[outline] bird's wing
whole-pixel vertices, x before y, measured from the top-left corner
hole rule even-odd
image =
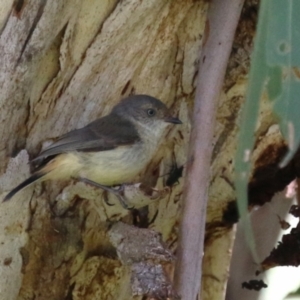
[[[111,114],[99,119],[80,129],[73,130],[61,137],[47,148],[40,153],[36,158],[31,161],[34,165],[40,165],[42,161],[49,157],[64,153],[71,151],[79,151],[87,152],[104,151],[116,148],[120,146],[131,145],[140,140],[138,133],[134,125],[129,121],[117,115]]]

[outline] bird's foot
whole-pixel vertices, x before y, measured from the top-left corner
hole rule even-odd
[[[106,191],[115,195],[124,209],[131,210],[134,208],[128,206],[126,197],[124,195],[124,184],[117,188],[116,189],[97,183],[86,178],[79,178],[79,180],[86,183],[91,185],[102,189]],[[109,203],[108,199],[106,197],[104,200],[107,205],[111,206],[114,204]]]

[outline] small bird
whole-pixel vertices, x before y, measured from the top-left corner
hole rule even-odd
[[[165,129],[170,123],[177,124],[183,124],[178,118],[172,116],[169,109],[159,99],[146,95],[132,95],[122,100],[112,109],[111,113],[92,122],[83,128],[73,130],[60,137],[57,141],[41,152],[31,163],[34,168],[33,174],[7,194],[3,201],[7,201],[24,188],[37,181],[53,180],[77,178],[85,182],[99,187],[107,191],[115,193],[123,207],[128,208],[122,195],[122,187],[118,190],[110,188],[112,186],[121,185],[132,182],[135,178],[147,165],[157,150]]]

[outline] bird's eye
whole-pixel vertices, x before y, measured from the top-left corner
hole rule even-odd
[[[147,112],[148,116],[152,117],[153,116],[157,113],[156,112],[154,109],[148,109]]]

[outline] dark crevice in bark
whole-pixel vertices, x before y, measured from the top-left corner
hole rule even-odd
[[[292,181],[300,174],[300,164],[299,166],[300,151],[298,151],[294,157],[288,164],[285,168],[279,168],[279,164],[287,152],[287,147],[284,143],[280,145],[271,145],[265,149],[256,163],[255,170],[253,175],[248,186],[248,190],[249,206],[260,205],[260,206],[270,201],[276,193],[281,191]]]
[[[20,63],[23,58],[23,55],[28,44],[38,23],[43,13],[47,0],[40,0],[40,5],[38,10],[31,27],[28,35],[24,43],[19,56],[16,63],[15,67],[17,67]],[[31,57],[30,53],[29,52],[26,58],[26,59],[30,59]]]

